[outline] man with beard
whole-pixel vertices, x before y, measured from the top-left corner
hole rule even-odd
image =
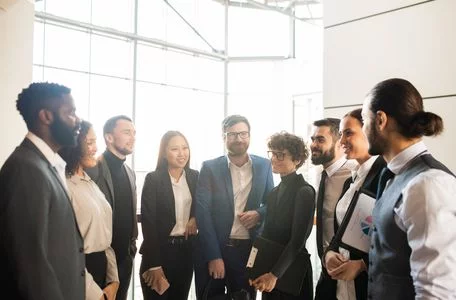
[[[196,190],[196,216],[199,233],[198,235],[201,258],[195,270],[195,277],[197,294],[200,299],[203,292],[211,277],[215,279],[210,286],[209,296],[224,294],[226,284],[233,293],[243,289],[249,291],[254,300],[255,290],[249,286],[246,270],[246,265],[253,241],[257,235],[262,223],[266,208],[265,204],[266,197],[273,187],[272,169],[269,160],[258,156],[247,153],[250,140],[250,124],[245,117],[238,115],[232,115],[225,118],[222,123],[223,140],[227,151],[227,155],[203,162]]]
[[[310,148],[312,153],[311,158],[313,165],[323,165],[317,197],[317,248],[320,259],[334,236],[334,213],[335,207],[343,189],[344,183],[351,175],[357,164],[356,161],[346,159],[340,144],[340,136],[339,129],[340,119],[332,118],[326,118],[313,122],[314,130],[311,138],[312,142]],[[316,287],[315,295],[315,299],[320,300],[335,300],[336,296],[337,280],[332,280],[322,265],[322,271]]]
[[[136,252],[136,241],[138,233],[137,226],[136,205],[137,201],[136,192],[135,174],[133,170],[125,164],[126,156],[132,153],[134,148],[136,131],[131,119],[123,115],[111,117],[105,124],[103,130],[104,137],[107,148],[105,152],[101,155],[96,166],[86,171],[89,175],[97,184],[106,197],[112,208],[113,223],[112,242],[111,247],[115,250],[120,284],[117,293],[116,299],[122,300],[126,300],[131,278],[133,262]]]
[[[456,292],[456,233],[454,229],[456,225],[456,178],[445,166],[432,157],[422,140],[422,136],[434,136],[443,132],[443,122],[440,116],[433,113],[424,111],[422,97],[411,83],[403,79],[394,78],[380,82],[373,88],[365,99],[362,111],[364,122],[363,130],[369,140],[369,153],[373,155],[383,155],[387,163],[380,179],[377,194],[377,199],[373,212],[374,221],[369,256],[369,270],[368,295],[370,299],[454,299]]]
[[[78,229],[73,210],[66,188],[65,171],[65,162],[57,153],[62,146],[75,146],[80,121],[75,114],[75,107],[69,88],[53,83],[32,83],[19,94],[16,105],[28,128],[28,132],[22,143],[17,147],[4,164],[0,172],[0,258],[2,267],[0,273],[0,288],[3,295],[8,295],[9,299],[85,299],[85,259],[83,251],[83,241]]]

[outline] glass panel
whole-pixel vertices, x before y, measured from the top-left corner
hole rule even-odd
[[[34,64],[33,69],[33,73],[32,80],[35,82],[39,82],[43,81],[43,67],[35,66]]]
[[[167,6],[164,1],[138,0],[138,34],[140,35],[162,40],[166,40],[166,16]]]
[[[90,22],[91,0],[45,0],[45,8],[46,12],[57,16],[88,23]]]
[[[223,146],[219,125],[223,118],[223,95],[162,86],[146,83],[137,83],[137,100],[136,127],[144,129],[137,132],[137,142],[135,154],[136,162],[136,169],[140,171],[150,171],[155,169],[160,139],[167,130],[177,130],[182,132],[188,139],[191,149],[191,168],[200,169],[202,161],[223,154]]]
[[[42,65],[43,64],[44,42],[44,24],[40,22],[34,22],[34,31],[33,52],[33,64],[38,64]]]
[[[89,118],[92,123],[97,134],[97,140],[99,151],[100,153],[104,151],[103,126],[106,121],[113,116],[122,114],[131,118],[132,116],[133,105],[132,100],[132,85],[130,80],[128,80],[92,75],[90,82],[90,97],[89,110],[90,114]]]
[[[88,119],[89,115],[89,75],[82,73],[75,72],[55,69],[49,68],[44,68],[44,81],[55,82],[66,86],[71,89],[71,93],[74,99],[77,109],[76,113],[79,117],[84,119]]]
[[[129,32],[133,32],[134,5],[134,1],[130,0],[92,0],[92,23],[100,26],[113,28],[122,31]]]
[[[164,50],[146,45],[138,44],[137,51],[137,76],[138,80],[142,80],[154,82],[159,83],[166,83],[166,50]]]
[[[51,66],[78,70],[83,71],[89,71],[89,64],[90,42],[88,33],[54,25],[45,25],[45,29],[46,33],[45,38],[45,57],[44,64]]]
[[[228,22],[229,29],[228,30],[229,39],[228,44],[228,52],[230,56],[288,56],[289,44],[289,17],[277,12],[258,9],[251,9],[243,7],[230,7],[228,14],[229,21]]]
[[[110,37],[97,35],[92,35],[91,47],[91,72],[127,78],[131,78],[133,66],[132,52],[132,42]]]

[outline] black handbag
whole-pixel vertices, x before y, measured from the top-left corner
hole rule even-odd
[[[211,283],[215,280],[211,277],[209,281],[207,283],[204,289],[203,295],[201,300],[252,300],[248,291],[244,290],[245,289],[235,292],[231,292],[227,284],[227,289],[223,295],[217,295],[209,297],[209,292],[211,287]]]

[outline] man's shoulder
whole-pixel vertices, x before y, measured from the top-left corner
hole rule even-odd
[[[203,166],[213,166],[224,162],[228,164],[226,156],[220,156],[215,158],[203,161]]]

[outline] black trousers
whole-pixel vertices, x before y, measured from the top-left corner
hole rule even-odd
[[[327,273],[326,271],[327,270],[322,267],[322,271],[319,279],[316,286],[315,296],[315,300],[337,300],[336,294],[337,292],[337,280],[333,280]]]
[[[95,252],[85,255],[86,261],[86,266],[87,270],[92,276],[94,280],[102,290],[106,285],[107,264],[107,260],[105,250],[100,252]]]
[[[127,300],[128,292],[128,291],[130,284],[132,274],[132,270],[134,257],[127,255],[126,257],[122,258],[117,258],[117,260],[118,274],[120,283],[118,291],[117,290],[116,300]]]
[[[243,289],[249,292],[251,296],[251,299],[256,299],[256,293],[254,288],[249,285],[246,267],[252,244],[252,240],[230,240],[222,249],[222,256],[225,267],[225,278],[212,281],[208,295],[209,297],[224,294],[226,285],[231,292],[239,291]],[[209,281],[210,277],[208,271],[208,266],[207,262],[202,264],[201,259],[195,271],[195,276],[196,290],[198,299],[201,299],[205,288]]]
[[[143,294],[144,300],[162,299],[173,300],[187,300],[191,284],[193,273],[192,244],[191,240],[186,241],[182,239],[170,239],[166,245],[162,245],[161,250],[164,264],[162,267],[170,286],[164,294],[160,295],[153,290],[148,286],[146,284],[142,278],[142,273],[146,271],[146,267],[141,263],[140,272],[141,286]]]

